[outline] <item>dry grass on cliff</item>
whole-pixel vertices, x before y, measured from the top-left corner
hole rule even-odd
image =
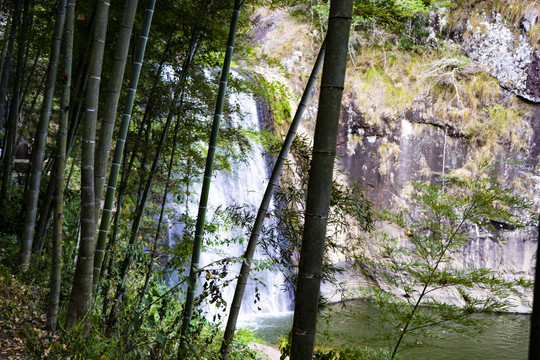
[[[468,0],[463,2],[460,6],[455,6],[450,14],[449,23],[454,30],[459,26],[465,23],[469,23],[474,29],[478,26],[482,27],[481,20],[485,18],[493,18],[496,14],[500,14],[505,21],[510,24],[514,24],[514,29],[519,37],[522,30],[521,23],[526,18],[533,19],[536,15],[536,19],[540,19],[540,7],[537,0]],[[530,27],[527,32],[527,36],[532,45],[538,48],[540,40],[540,25],[537,23]]]
[[[422,118],[417,121],[434,123],[451,128],[454,133],[478,142],[479,148],[484,148],[488,152],[503,144],[508,145],[517,150],[526,150],[526,142],[530,129],[529,123],[521,118],[527,110],[527,105],[517,99],[512,95],[502,90],[497,80],[488,75],[482,67],[474,64],[461,54],[457,48],[448,46],[417,53],[400,51],[395,47],[365,46],[355,57],[354,65],[350,65],[348,72],[347,90],[349,97],[360,109],[370,126],[381,128],[393,126],[393,121],[404,117],[408,111],[416,112]]]
[[[382,135],[393,133],[404,118],[414,121],[435,124],[442,128],[447,128],[453,135],[468,138],[480,156],[492,153],[504,146],[516,151],[527,150],[527,143],[531,130],[529,122],[522,116],[528,112],[528,106],[500,87],[498,81],[487,74],[485,69],[466,58],[457,45],[450,42],[439,41],[436,47],[427,47],[419,51],[401,50],[395,34],[386,33],[383,29],[372,28],[363,33],[358,32],[353,35],[346,85],[345,99],[360,112],[369,127]],[[290,102],[293,112],[304,85],[315,55],[314,28],[282,14],[279,21],[265,32],[266,40],[261,42],[260,53],[268,58],[279,59],[279,65],[258,66],[259,72],[273,81],[280,81],[291,90]],[[449,24],[455,16],[467,16],[480,21],[482,9],[504,10],[507,18],[522,19],[526,11],[531,11],[531,1],[519,1],[511,6],[504,0],[491,1],[468,1],[457,11],[450,12]],[[312,130],[317,106],[310,105],[305,123],[307,130]],[[379,152],[391,161],[392,156],[386,148]],[[413,120],[407,114],[415,113]]]

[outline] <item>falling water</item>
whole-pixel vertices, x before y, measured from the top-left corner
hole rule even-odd
[[[259,144],[252,143],[252,154],[245,154],[248,159],[246,162],[232,164],[232,171],[228,173],[220,172],[215,175],[210,188],[208,208],[206,219],[210,220],[215,216],[217,208],[224,209],[231,206],[237,206],[258,209],[268,181],[263,149]],[[291,309],[291,300],[284,290],[284,279],[282,274],[276,271],[265,270],[251,271],[249,280],[245,290],[241,311],[241,315],[265,314],[285,312]],[[243,245],[233,240],[228,243],[222,241],[225,245],[204,247],[201,257],[200,267],[219,267],[219,262],[226,258],[232,258],[239,259],[243,254],[249,234],[242,228],[234,227],[219,231],[219,240],[245,238]],[[245,94],[233,96],[231,104],[239,104],[242,111],[242,117],[233,117],[232,124],[247,128],[259,128],[256,104],[252,97]],[[221,290],[223,297],[227,303],[227,314],[234,292],[235,280]],[[176,223],[169,219],[171,226],[169,236],[170,240],[180,237],[184,229],[184,224]],[[228,275],[226,279],[230,280],[238,275],[241,263],[237,261],[228,268]],[[184,204],[171,204],[177,215],[186,212]],[[211,304],[207,313],[209,318],[221,311]],[[196,214],[198,204],[190,204],[188,210],[190,216]],[[258,252],[255,255],[255,260],[264,260],[265,256]],[[200,290],[205,279],[199,279],[198,287]]]

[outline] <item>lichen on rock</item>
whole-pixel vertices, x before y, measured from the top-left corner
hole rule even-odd
[[[540,102],[540,75],[538,71],[540,54],[536,53],[528,38],[521,33],[517,34],[503,18],[499,12],[490,20],[483,12],[482,19],[477,25],[469,21],[467,28],[468,35],[463,38],[463,48],[468,57],[477,64],[485,66],[490,75],[496,78],[502,87],[527,100],[534,102]],[[532,19],[528,19],[526,23],[530,26]]]

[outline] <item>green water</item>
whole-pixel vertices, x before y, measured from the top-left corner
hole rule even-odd
[[[398,352],[404,359],[435,360],[519,360],[527,358],[530,317],[525,315],[481,315],[482,319],[490,324],[486,331],[475,340],[469,338],[465,336],[442,330],[435,331],[438,337],[430,341],[430,346],[425,344]],[[351,347],[368,345],[362,340],[377,335],[376,325],[369,325],[362,316],[350,316],[348,311],[340,311],[340,307],[334,306],[330,320],[327,324],[323,315],[319,321],[318,331],[322,333],[327,330],[334,343],[329,343],[322,334],[317,339],[317,345],[322,346],[347,346]],[[278,314],[250,316],[241,320],[241,326],[251,328],[269,344],[277,345],[280,336],[284,336],[290,331],[292,324],[292,312]],[[377,311],[362,301],[356,301],[346,304],[353,312],[367,314]],[[410,335],[413,340],[414,335]]]

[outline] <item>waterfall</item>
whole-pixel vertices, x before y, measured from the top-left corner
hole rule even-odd
[[[232,171],[228,173],[223,172],[215,173],[210,188],[208,208],[206,218],[208,223],[215,215],[218,208],[224,209],[231,206],[246,206],[253,209],[258,209],[268,182],[263,146],[252,142],[252,154],[245,154],[248,159],[246,162],[232,164]],[[284,290],[284,278],[282,274],[276,271],[267,270],[251,271],[249,280],[245,290],[241,310],[241,315],[252,315],[258,313],[277,313],[289,311],[292,301]],[[230,241],[227,245],[213,246],[205,246],[201,255],[200,269],[218,263],[223,259],[230,258],[239,259],[243,254],[250,234],[244,229],[233,227],[225,229],[220,229],[218,235],[221,240],[230,239],[245,238],[244,243],[240,244],[235,241]],[[259,129],[259,120],[257,116],[257,107],[253,98],[245,94],[232,94],[231,104],[240,106],[242,117],[233,116],[232,123],[241,127]],[[233,265],[229,265],[228,274],[224,280],[229,282],[229,286],[221,289],[222,296],[227,303],[227,314],[234,292],[234,288],[241,263],[237,261]],[[173,223],[173,219],[168,219],[170,226],[169,239],[170,243],[184,232],[184,224],[178,223]],[[224,315],[217,307],[210,305],[206,316],[212,320],[216,314]],[[186,212],[185,205],[172,203],[172,207],[177,216]],[[192,203],[187,210],[193,217],[197,212],[198,203]],[[257,251],[255,255],[255,260],[263,260],[266,256]],[[205,280],[200,278],[197,286],[200,291]],[[195,192],[200,194],[200,185]],[[170,279],[175,283],[177,279]],[[261,281],[251,280],[256,278]]]

